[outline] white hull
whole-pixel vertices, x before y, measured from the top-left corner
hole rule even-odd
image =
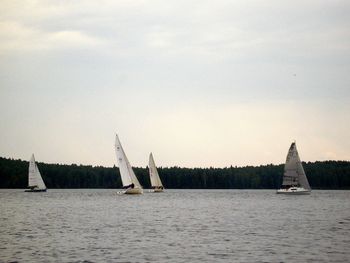
[[[137,188],[130,189],[132,188],[124,190],[121,191],[118,191],[116,194],[120,195],[125,194],[143,194],[143,189]]]
[[[143,194],[143,189],[141,188],[128,188],[130,189],[126,189],[124,193],[127,194]]]
[[[158,192],[164,192],[164,189],[150,189],[149,192],[152,193],[158,193],[156,192],[160,193]]]
[[[309,190],[305,189],[301,187],[289,187],[291,188],[282,189],[278,189],[276,193],[279,194],[296,195],[308,195],[312,192]]]

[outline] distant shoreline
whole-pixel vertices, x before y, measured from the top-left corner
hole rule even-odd
[[[195,168],[171,167],[158,167],[159,174],[166,189],[262,189],[271,190],[276,189],[280,186],[282,178],[284,164],[277,165],[269,164],[269,165],[217,168]],[[49,164],[38,162],[39,169],[46,184],[49,189],[116,189],[121,188],[121,182],[118,167],[109,167],[82,165],[70,164]],[[317,161],[315,162],[303,162],[304,168],[312,189],[327,190],[350,190],[350,161]],[[19,189],[26,188],[27,184],[28,168],[28,161],[0,157],[0,188],[5,189]],[[150,187],[148,168],[138,167],[133,167],[134,171],[140,182],[146,189]]]

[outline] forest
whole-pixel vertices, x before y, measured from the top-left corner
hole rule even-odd
[[[284,164],[277,165],[269,164],[269,165],[237,167],[232,166],[223,168],[196,168],[168,167],[158,167],[158,171],[165,188],[172,189],[277,189],[281,184]],[[63,164],[48,164],[39,162],[37,164],[47,187],[49,188],[121,188],[121,181],[118,167],[110,167],[79,165],[73,164],[69,165]],[[350,189],[350,161],[318,161],[302,163],[310,184],[313,189]],[[28,183],[28,162],[26,161],[0,157],[0,188],[26,188]],[[144,188],[150,188],[150,183],[148,172],[148,167],[144,168],[140,167],[133,167],[135,173]]]

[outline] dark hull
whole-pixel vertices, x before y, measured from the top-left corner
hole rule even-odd
[[[45,192],[48,190],[46,189],[26,189],[25,192]]]

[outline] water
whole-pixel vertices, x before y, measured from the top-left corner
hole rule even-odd
[[[168,190],[163,193],[148,193],[138,196],[116,195],[114,190],[106,190],[85,189],[83,190],[50,190],[46,193],[25,193],[21,190],[0,190],[0,262],[143,262],[350,262],[350,191],[313,191],[310,196],[289,196],[277,195],[271,190]]]

